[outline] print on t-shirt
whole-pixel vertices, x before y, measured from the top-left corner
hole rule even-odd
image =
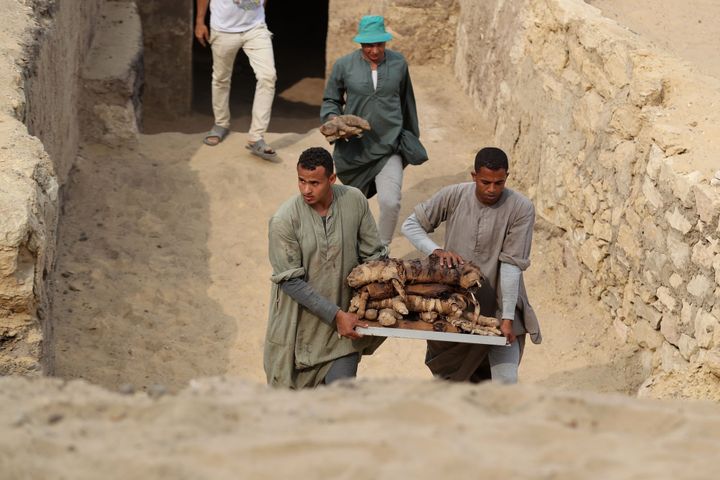
[[[263,0],[233,0],[238,6],[240,8],[247,11],[251,10],[255,10],[261,6],[261,1]]]

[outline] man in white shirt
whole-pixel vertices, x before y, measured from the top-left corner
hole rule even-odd
[[[234,61],[239,50],[243,50],[248,58],[257,80],[252,110],[252,119],[246,148],[253,154],[267,160],[273,160],[278,154],[266,143],[263,137],[269,125],[275,89],[276,75],[272,43],[272,33],[268,30],[265,20],[265,0],[196,0],[197,6],[195,37],[204,46],[210,44],[213,56],[212,99],[215,124],[204,138],[204,143],[213,146],[221,142],[229,133],[230,119],[229,98]],[[210,11],[210,31],[205,24],[205,17],[209,5]]]

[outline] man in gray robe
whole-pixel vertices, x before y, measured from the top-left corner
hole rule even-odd
[[[313,387],[339,379],[355,376],[361,355],[372,353],[382,342],[382,337],[364,337],[353,329],[358,325],[367,326],[352,313],[347,313],[352,291],[345,281],[351,270],[360,263],[385,257],[387,250],[380,242],[375,223],[364,195],[355,187],[336,185],[332,157],[326,149],[311,148],[302,152],[297,165],[299,194],[286,201],[271,218],[269,224],[269,256],[273,271],[268,323],[264,352],[264,367],[269,385],[293,388]]]
[[[535,214],[531,201],[520,193],[504,187],[509,169],[506,154],[498,148],[488,147],[480,150],[476,156],[472,174],[473,181],[445,187],[428,200],[416,206],[413,214],[402,224],[402,232],[420,252],[437,255],[447,266],[455,266],[469,260],[480,267],[487,280],[478,294],[482,315],[496,317],[500,323],[500,329],[508,341],[509,346],[491,346],[449,342],[428,341],[426,363],[435,376],[456,381],[481,381],[489,378],[504,383],[516,383],[518,369],[527,333],[534,343],[540,343],[541,336],[537,318],[528,301],[521,273],[528,268]],[[446,222],[445,245],[442,249],[429,236],[442,222]]]
[[[418,165],[428,160],[427,153],[419,139],[420,134],[414,94],[408,65],[402,54],[385,48],[386,42],[392,39],[392,35],[386,31],[383,16],[365,16],[359,21],[358,34],[353,38],[362,47],[336,61],[328,78],[320,114],[322,122],[328,122],[337,116],[351,114],[361,117],[370,123],[371,129],[361,136],[336,141],[333,154],[338,176],[343,183],[359,188],[369,199],[377,192],[379,209],[378,229],[381,241],[386,245],[390,244],[397,224],[401,203],[401,192],[404,167],[409,164]]]

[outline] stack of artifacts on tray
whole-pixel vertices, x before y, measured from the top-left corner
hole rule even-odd
[[[479,267],[470,262],[454,267],[441,265],[439,258],[433,255],[423,259],[405,261],[391,258],[360,264],[351,271],[347,279],[348,285],[355,290],[348,312],[357,314],[359,319],[374,321],[385,327],[395,327],[402,321],[417,321],[430,323],[434,331],[468,333],[483,335],[501,335],[497,319],[480,315],[480,308],[474,293],[480,288],[484,279]]]

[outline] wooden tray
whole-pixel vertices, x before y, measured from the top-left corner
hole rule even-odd
[[[440,341],[507,346],[505,336],[468,334],[455,331],[438,332],[433,330],[432,324],[421,321],[417,321],[399,320],[397,327],[383,327],[377,322],[364,320],[369,326],[368,328],[356,327],[356,331],[366,335]]]

